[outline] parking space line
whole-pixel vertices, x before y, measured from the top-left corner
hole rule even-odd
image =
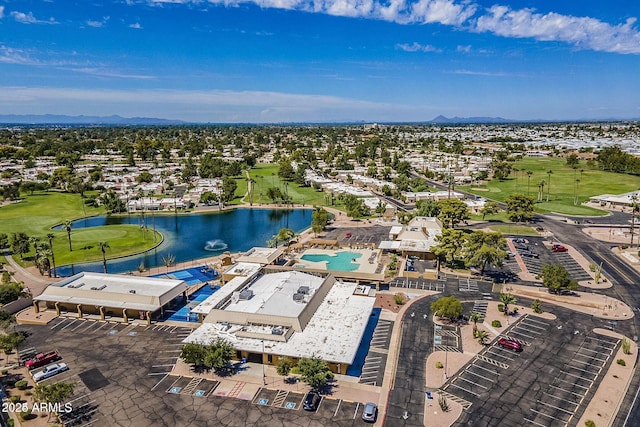
[[[578,384],[574,382],[569,381],[561,379],[562,378],[557,378],[558,381],[573,385],[574,386],[576,386],[589,391],[590,387],[583,386]],[[589,380],[584,380],[587,381]]]
[[[538,399],[537,403],[547,406],[548,406],[566,413],[570,415],[573,415],[574,413],[573,411],[569,411],[564,409],[547,403],[539,400]]]
[[[353,419],[355,419],[357,415],[357,413],[359,409],[360,403],[358,402],[355,409]]]
[[[150,391],[152,391],[166,379],[169,374],[170,373],[166,373],[164,377],[153,386]]]
[[[597,376],[597,374],[596,373],[592,379],[589,379],[587,378],[583,375],[581,375],[573,374],[565,371],[561,374],[571,376],[581,380],[589,382],[592,385],[594,381]],[[594,374],[594,373],[589,372],[589,373]]]
[[[80,321],[80,325],[79,323],[77,326],[70,330],[71,331],[75,331],[80,328],[84,326],[86,327],[88,325],[85,323],[82,322],[84,321]],[[91,324],[88,326],[92,326]]]
[[[576,354],[575,352],[574,357],[577,356],[588,358],[593,360],[597,360],[604,363],[602,363],[603,365],[608,359],[608,357],[604,359],[599,358],[594,355],[589,355],[577,353]]]
[[[595,374],[595,377],[597,377],[598,373],[596,372],[594,372],[580,368],[576,367],[571,365],[565,364],[566,367],[572,369],[578,370],[589,374]]]
[[[499,350],[499,352],[497,352],[491,351],[497,347],[492,347],[492,348],[488,350],[485,354],[487,353],[503,358],[508,360],[513,361],[514,359],[504,354],[504,353],[508,351],[509,350],[503,349],[505,350]]]
[[[463,372],[470,374],[488,381],[492,383],[496,383],[496,381],[486,377],[479,374],[477,374],[467,369]]]
[[[480,395],[470,390],[467,390],[466,388],[459,386],[454,382],[450,384],[450,385],[464,391],[473,395],[477,397],[481,396]]]
[[[547,327],[538,326],[536,325],[530,324],[526,322],[524,322],[521,324],[527,326],[527,328],[533,328],[541,330],[542,331],[538,333],[540,333],[544,332],[547,328]]]
[[[532,317],[527,315],[526,320],[527,322],[531,322],[540,324],[545,326],[548,327],[549,325],[548,323],[538,320]]]
[[[497,375],[499,374],[497,370],[491,370],[487,368],[483,367],[476,363],[473,364],[469,366],[472,367],[476,367],[480,369],[484,370],[493,374]]]
[[[524,333],[525,332],[515,331],[511,332],[516,334],[524,336],[533,340],[534,338],[535,340],[536,336],[532,336]]]
[[[455,379],[458,379],[466,382],[477,386],[482,388],[486,390],[488,389],[487,387],[483,386],[482,385],[467,379],[463,376],[459,376]]]
[[[602,353],[603,352],[587,348],[581,348],[577,351],[582,351],[582,350],[593,353],[598,354],[598,355]]]
[[[338,399],[338,404],[333,416],[336,417],[342,402],[342,399]]]
[[[558,421],[565,423],[567,422],[563,420],[555,417],[551,415],[545,413],[532,409],[530,410],[538,414],[552,419]],[[538,425],[540,425],[539,423]]]
[[[78,319],[73,319],[72,322],[69,323],[59,330],[63,330],[74,324],[77,320]]]
[[[585,396],[586,393],[581,394],[569,391],[559,387],[552,385],[549,386],[555,389],[569,393],[581,398]]]

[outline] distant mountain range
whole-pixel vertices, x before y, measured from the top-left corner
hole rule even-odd
[[[44,115],[11,115],[0,115],[0,123],[7,124],[38,125],[117,125],[125,126],[144,125],[177,125],[187,123],[179,120],[171,120],[155,118],[137,117],[127,118],[116,115],[108,116],[85,116],[83,115],[77,116],[46,114]]]
[[[444,116],[440,115],[430,121],[429,123],[444,124],[454,124],[477,123],[487,123],[491,124],[506,123],[514,123],[514,120],[507,119],[499,117],[458,117],[448,118]]]

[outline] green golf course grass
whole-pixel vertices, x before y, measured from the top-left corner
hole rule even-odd
[[[53,249],[56,265],[102,260],[102,253],[97,245],[100,241],[108,242],[110,247],[105,250],[108,259],[143,252],[161,243],[162,237],[157,231],[155,244],[152,230],[144,230],[135,225],[115,225],[77,229],[72,229],[71,238],[73,251],[69,251],[68,237],[65,230],[50,230],[54,226],[66,221],[81,218],[85,215],[90,216],[104,214],[104,208],[82,207],[82,202],[78,194],[54,192],[37,192],[32,195],[23,194],[24,198],[21,202],[0,207],[0,232],[10,235],[15,232],[24,232],[30,237],[37,237],[44,242],[48,240],[46,236],[50,233],[54,234]],[[25,266],[29,265],[34,252],[32,243],[30,252],[24,255],[25,261],[20,260],[19,256],[14,256],[15,260]]]
[[[542,201],[535,204],[536,211],[542,213],[554,212],[568,215],[583,216],[598,216],[607,215],[606,211],[580,205],[593,196],[603,194],[620,194],[640,189],[640,177],[631,175],[601,171],[587,168],[583,161],[576,170],[567,165],[565,158],[525,158],[515,162],[513,166],[518,170],[511,173],[510,178],[504,181],[492,180],[482,185],[459,186],[460,189],[485,198],[503,202],[509,195],[519,193],[531,196],[534,200],[538,200],[538,186],[541,181],[545,180],[544,191]],[[579,204],[574,205],[574,197],[577,193]],[[532,172],[530,177],[526,174],[526,170]],[[553,171],[549,178],[548,170]],[[547,203],[547,191],[550,195]]]
[[[274,202],[267,197],[267,190],[271,187],[279,187],[284,194],[285,190],[291,198],[294,204],[313,205],[325,205],[325,192],[318,191],[311,187],[303,187],[296,183],[292,182],[285,183],[278,176],[279,167],[275,164],[262,164],[256,166],[249,171],[250,177],[254,180],[253,203],[259,203],[270,204]],[[244,200],[248,203],[249,197]],[[236,193],[240,194],[240,190]]]

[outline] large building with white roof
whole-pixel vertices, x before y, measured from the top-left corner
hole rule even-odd
[[[38,296],[34,298],[34,308],[38,313],[41,303],[50,309],[55,309],[57,315],[66,312],[76,313],[80,319],[87,314],[99,315],[102,321],[107,317],[120,318],[126,323],[131,318],[145,319],[149,324],[153,318],[162,316],[164,308],[169,305],[177,298],[186,298],[187,284],[181,280],[168,279],[97,273],[83,272],[50,285]]]
[[[309,273],[286,269],[265,268],[249,276],[237,276],[199,305],[192,309],[192,313],[197,313],[204,323],[184,341],[206,344],[220,338],[227,340],[236,350],[238,359],[245,358],[250,361],[267,364],[275,364],[285,356],[295,361],[300,358],[316,356],[324,360],[334,372],[344,374],[355,359],[375,302],[371,288],[353,283],[339,282],[329,273]]]

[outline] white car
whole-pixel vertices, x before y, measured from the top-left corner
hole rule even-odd
[[[59,363],[57,364],[53,364],[46,367],[44,369],[33,374],[33,380],[37,382],[48,378],[58,374],[65,371],[69,369],[65,363]]]

